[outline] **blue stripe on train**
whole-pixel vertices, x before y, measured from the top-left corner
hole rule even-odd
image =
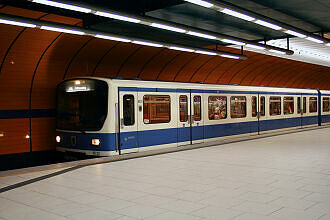
[[[77,133],[57,132],[57,135],[61,136],[62,140],[59,146],[68,148],[85,150],[100,151],[116,151],[116,134],[112,133],[101,134],[99,133]],[[128,141],[137,138],[138,147],[146,147],[156,145],[170,144],[172,143],[189,141],[190,131],[190,127],[181,128],[159,129],[134,132],[129,132],[121,133],[120,136],[121,142]],[[258,131],[258,121],[249,122],[231,123],[193,127],[193,140],[207,139],[221,137],[244,134],[253,133]],[[260,125],[261,131],[266,131],[291,127],[296,127],[301,125],[301,118],[296,118],[281,119],[265,120],[261,120]],[[310,116],[308,117],[304,117],[302,121],[303,125],[310,125],[318,123],[318,116]],[[92,138],[101,138],[101,146],[92,146],[91,141]],[[121,150],[137,147],[129,144],[122,144]],[[76,147],[71,147],[71,136],[76,136]],[[330,116],[324,116],[324,120],[330,121]]]
[[[323,115],[322,118],[322,123],[325,123],[330,122],[330,115]]]

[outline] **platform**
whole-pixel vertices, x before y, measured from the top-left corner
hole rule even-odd
[[[306,219],[324,220],[330,218],[330,128],[323,128],[314,130],[263,138],[216,146],[145,157],[87,166],[52,168],[41,171],[0,177],[0,219],[121,219],[209,219],[260,220],[267,219],[271,220],[280,219],[301,220]]]

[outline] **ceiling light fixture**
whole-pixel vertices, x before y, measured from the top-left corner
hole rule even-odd
[[[219,56],[221,56],[222,57],[235,59],[239,59],[239,57],[231,55],[223,54]]]
[[[185,33],[187,31],[183,29],[170,26],[157,23],[152,23],[150,26],[158,28],[172,31],[181,33]]]
[[[264,47],[250,44],[246,44],[245,46],[250,48],[263,50],[267,49]]]
[[[304,34],[299,33],[291,30],[287,30],[287,31],[284,32],[286,33],[300,38],[304,38],[308,37]]]
[[[217,37],[210,35],[196,32],[192,31],[188,31],[187,34],[203,38],[210,39],[214,40],[218,38]]]
[[[287,54],[285,52],[272,49],[268,51],[270,52],[284,55]]]
[[[273,24],[272,24],[268,22],[261,20],[257,20],[255,21],[254,22],[254,23],[270,28],[276,30],[280,30],[283,28],[277,25]]]
[[[316,43],[324,43],[324,41],[311,37],[307,37],[306,39],[312,41]]]
[[[111,36],[105,35],[96,34],[95,37],[98,38],[104,39],[117,41],[124,42],[131,42],[131,40],[123,38]]]
[[[140,23],[141,21],[141,20],[134,18],[129,17],[116,14],[105,12],[100,11],[97,11],[93,14],[100,16],[114,19],[118,20],[125,21],[133,23]]]
[[[214,4],[201,0],[186,0],[184,1],[189,2],[203,7],[210,8],[214,6]]]
[[[185,48],[173,46],[171,46],[167,48],[169,48],[169,49],[181,51],[188,52],[193,52],[196,50]]]
[[[241,13],[225,8],[226,9],[219,10],[220,12],[236,17],[247,21],[251,21],[255,20],[255,18]]]
[[[224,41],[222,42],[233,44],[242,46],[246,44],[246,43],[241,42],[233,40],[227,39],[221,39],[221,41]]]
[[[206,55],[219,55],[217,53],[213,52],[206,51],[200,50],[196,50],[193,52]]]
[[[81,35],[85,35],[85,32],[79,31],[68,29],[54,27],[46,26],[42,25],[40,28],[40,29],[52,31],[59,32],[67,33],[72,34]]]
[[[13,20],[0,19],[0,23],[5,24],[19,26],[34,28],[36,27],[36,25],[28,23],[23,22],[11,21]]]
[[[164,47],[164,45],[155,43],[148,42],[136,40],[132,41],[132,43],[142,45],[154,47]]]
[[[87,8],[82,7],[68,4],[53,1],[45,0],[32,0],[32,2],[46,5],[51,6],[52,6],[65,9],[76,11],[85,13],[89,13],[93,11],[92,10]]]

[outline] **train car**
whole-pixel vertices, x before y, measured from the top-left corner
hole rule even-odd
[[[222,139],[248,135],[256,135],[264,133],[319,125],[323,122],[329,122],[329,104],[322,104],[323,110],[319,107],[321,95],[324,102],[329,101],[330,92],[310,89],[300,89],[229,85],[219,85],[209,84],[129,80],[87,77],[67,80],[59,84],[57,88],[57,111],[56,134],[57,150],[64,152],[80,152],[88,155],[105,156],[169,147],[178,147],[184,145],[215,141]],[[328,112],[321,116],[321,111]]]

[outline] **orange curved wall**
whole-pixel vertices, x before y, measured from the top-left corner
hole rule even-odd
[[[244,52],[250,58],[244,61],[170,50],[162,48],[155,48],[94,38],[87,36],[78,36],[35,29],[30,29],[0,24],[0,114],[7,115],[0,117],[0,154],[9,154],[54,149],[54,137],[55,121],[54,117],[55,101],[55,87],[61,80],[77,76],[85,76],[137,78],[149,80],[158,80],[188,82],[197,82],[225,84],[280,86],[303,88],[309,88],[330,89],[330,68],[326,67],[278,58],[250,52]],[[75,25],[81,25],[81,20],[9,7],[2,7],[0,12],[44,20]],[[236,51],[230,48],[223,48],[229,51]]]

